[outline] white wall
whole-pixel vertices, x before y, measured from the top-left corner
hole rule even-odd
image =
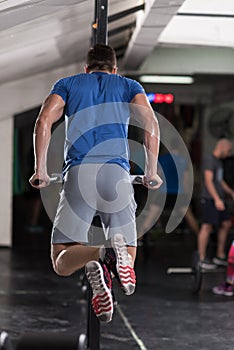
[[[7,246],[11,245],[12,216],[12,184],[13,150],[13,120],[11,117],[1,120],[0,127],[0,162],[1,166],[0,175],[0,191],[1,195],[0,208],[0,245]]]
[[[12,242],[12,190],[13,158],[13,116],[18,113],[22,112],[40,105],[48,93],[53,83],[61,77],[74,74],[83,70],[82,66],[73,65],[68,67],[45,73],[17,81],[4,84],[0,86],[0,162],[1,166],[0,171],[0,192],[1,196],[0,205],[0,246],[11,246]]]

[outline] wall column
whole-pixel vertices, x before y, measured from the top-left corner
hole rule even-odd
[[[0,225],[0,246],[12,246],[12,183],[13,161],[13,124],[14,122],[13,117],[6,116],[5,118],[1,116],[0,125],[0,139],[1,143],[0,152],[0,165],[1,169],[0,174],[0,216],[1,220]]]

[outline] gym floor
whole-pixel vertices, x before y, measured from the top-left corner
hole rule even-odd
[[[196,245],[195,238],[191,233],[177,233],[160,235],[144,247],[139,247],[136,268],[138,284],[134,296],[124,296],[116,283],[114,287],[116,299],[118,303],[111,324],[101,324],[101,350],[132,350],[136,349],[145,350],[210,350],[233,350],[234,338],[233,326],[234,322],[233,311],[234,299],[230,297],[216,296],[212,294],[211,287],[223,280],[225,273],[224,269],[214,273],[203,274],[203,282],[199,294],[194,295],[191,290],[191,275],[166,275],[166,269],[171,266],[190,266],[192,253]],[[80,272],[70,277],[59,277],[52,271],[47,244],[41,245],[42,238],[40,234],[35,234],[30,237],[31,242],[30,249],[0,249],[0,330],[7,331],[14,344],[22,334],[48,332],[54,335],[61,334],[77,337],[86,331],[86,303],[79,286]]]

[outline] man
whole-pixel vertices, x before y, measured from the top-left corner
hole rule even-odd
[[[66,133],[65,138],[65,151],[63,173],[64,182],[52,232],[52,241],[51,254],[53,266],[56,273],[63,276],[68,276],[85,266],[86,274],[91,286],[93,293],[92,303],[94,311],[101,321],[110,322],[113,314],[113,303],[111,291],[111,279],[112,273],[116,276],[125,294],[129,295],[133,293],[135,288],[135,274],[133,268],[136,255],[136,244],[135,205],[132,186],[130,182],[129,170],[127,133],[130,113],[145,130],[145,141],[147,159],[144,180],[144,185],[149,188],[158,188],[162,182],[157,173],[157,164],[159,144],[159,130],[157,121],[141,85],[133,80],[117,75],[116,57],[113,49],[109,46],[97,44],[89,50],[84,73],[61,79],[55,84],[43,105],[36,122],[34,134],[35,162],[35,172],[30,179],[30,184],[38,189],[47,186],[50,182],[46,166],[47,151],[51,136],[51,126],[65,114]],[[104,249],[94,246],[89,243],[88,233],[93,219],[96,214],[100,216],[104,232],[111,247]],[[157,186],[151,186],[151,180],[157,182]]]
[[[231,155],[232,149],[232,143],[224,138],[217,141],[217,142],[211,155],[206,156],[204,160],[203,172],[204,176],[204,183],[202,191],[201,205],[202,217],[202,222],[198,237],[198,247],[201,263],[201,267],[204,269],[214,269],[218,265],[224,266],[228,263],[226,261],[225,246],[228,232],[231,227],[230,215],[229,214],[225,202],[225,193],[231,196],[234,201],[234,192],[223,179],[223,172],[222,159],[224,159]],[[213,260],[213,263],[206,259],[206,253],[209,237],[214,227],[218,229],[217,236],[217,251],[216,256]]]

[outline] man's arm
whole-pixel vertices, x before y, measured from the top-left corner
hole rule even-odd
[[[204,173],[204,179],[206,187],[208,191],[213,199],[215,203],[215,208],[216,206],[217,210],[223,211],[225,208],[224,202],[223,201],[218,194],[215,187],[213,180],[213,171],[211,170],[205,170]]]
[[[34,173],[29,181],[32,186],[38,188],[44,187],[48,185],[50,181],[47,172],[47,153],[51,137],[51,131],[52,125],[62,117],[65,104],[62,98],[59,95],[53,94],[47,97],[43,104],[40,112],[36,121],[34,131],[33,137],[34,147],[34,157],[35,161],[34,166]],[[39,179],[41,180],[41,184],[35,186],[35,180]]]
[[[160,134],[158,122],[156,118],[153,110],[148,100],[146,95],[141,93],[136,95],[131,102],[132,104],[137,105],[132,108],[132,117],[137,120],[140,125],[144,131],[144,143],[146,156],[145,165],[145,170],[144,185],[150,188],[159,188],[162,183],[161,179],[157,173],[157,167],[159,150]],[[156,181],[158,185],[154,186],[150,186],[148,181]]]

